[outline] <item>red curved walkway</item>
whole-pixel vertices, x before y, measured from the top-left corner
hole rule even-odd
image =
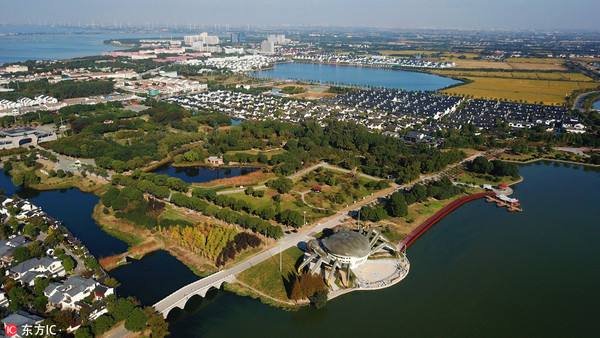
[[[406,250],[413,242],[423,234],[432,226],[448,214],[461,205],[467,202],[487,196],[493,196],[497,195],[493,192],[486,192],[471,195],[460,198],[452,202],[440,210],[430,217],[418,227],[405,237],[400,243],[400,247],[402,251]]]

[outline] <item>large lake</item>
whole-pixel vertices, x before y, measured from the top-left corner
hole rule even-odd
[[[250,73],[250,75],[263,78],[303,80],[307,80],[325,83],[334,82],[340,84],[355,86],[364,86],[369,85],[377,87],[404,89],[412,91],[425,90],[437,90],[460,82],[453,79],[425,73],[379,68],[308,63],[291,62],[276,64],[274,68]]]
[[[102,52],[125,48],[104,44],[104,40],[132,38],[156,37],[161,34],[120,34],[116,32],[77,28],[46,27],[40,26],[0,26],[0,66],[5,63],[32,60],[43,60],[66,59],[102,54]],[[18,33],[18,35],[3,35],[1,34]]]
[[[174,337],[261,337],[270,336],[303,337],[307,335],[363,337],[380,336],[433,337],[445,336],[476,337],[503,336],[534,337],[596,336],[600,329],[600,293],[597,288],[600,283],[600,253],[597,242],[600,237],[600,210],[597,206],[600,187],[600,170],[548,162],[538,163],[520,167],[525,180],[516,187],[515,196],[523,203],[524,213],[510,213],[480,199],[462,206],[434,226],[407,251],[412,268],[407,278],[393,287],[378,291],[352,293],[335,299],[320,310],[308,308],[295,312],[287,312],[270,307],[252,299],[220,291],[203,300],[194,312],[172,323],[169,330]]]

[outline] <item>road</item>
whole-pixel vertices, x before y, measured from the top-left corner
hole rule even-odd
[[[591,94],[597,93],[600,91],[593,91],[591,92],[583,93],[576,98],[572,107],[573,110],[578,110],[583,112],[585,111],[582,106],[586,96],[590,95]]]
[[[378,181],[383,179],[369,175],[356,171],[356,169],[350,170],[338,167],[325,162],[321,162],[307,168],[301,170],[291,175],[286,177],[290,179],[294,179],[302,176],[309,172],[321,167],[332,170],[347,173],[352,173],[368,179]],[[218,190],[217,195],[224,194],[228,194],[244,192],[245,188],[243,189],[238,189],[219,191]],[[253,187],[254,190],[267,188],[265,185],[261,185]]]

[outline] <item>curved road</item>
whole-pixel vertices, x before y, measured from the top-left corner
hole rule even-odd
[[[583,93],[576,98],[572,107],[573,110],[585,111],[582,106],[583,102],[584,101],[586,96],[591,95],[589,94],[599,93],[600,91],[593,91],[591,92]]]

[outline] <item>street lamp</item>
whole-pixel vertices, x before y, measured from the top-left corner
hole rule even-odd
[[[280,261],[280,274],[282,271],[282,252],[281,243],[280,241],[276,242],[279,244],[279,249],[280,253],[279,251]]]
[[[304,221],[304,225],[303,226],[307,225],[306,224],[306,211],[303,211]]]

